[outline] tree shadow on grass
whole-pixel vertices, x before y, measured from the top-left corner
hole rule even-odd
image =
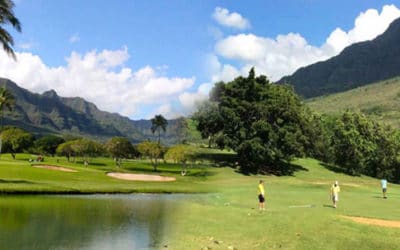
[[[218,153],[213,152],[215,153],[203,153],[198,156],[198,158],[202,161],[209,162],[209,164],[215,167],[229,167],[236,168],[238,159],[236,154]]]
[[[216,172],[212,171],[199,171],[191,173],[189,168],[188,173],[186,176],[197,177],[208,177],[216,175]]]
[[[29,181],[21,180],[8,180],[0,179],[0,183],[4,183],[17,184],[35,184],[37,183]]]
[[[295,172],[302,171],[310,171],[307,169],[300,165],[284,162],[280,162],[272,165],[270,165],[259,168],[257,173],[252,172],[250,171],[246,171],[246,169],[242,169],[240,168],[235,171],[237,172],[245,175],[260,174],[266,175],[285,176],[293,176]]]
[[[347,169],[339,167],[338,166],[326,163],[320,163],[321,165],[322,166],[327,169],[336,173],[342,173],[347,175],[356,176],[361,176],[358,174],[352,174],[345,170]]]

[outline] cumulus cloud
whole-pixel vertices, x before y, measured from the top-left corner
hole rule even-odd
[[[387,29],[391,22],[400,16],[400,9],[393,5],[385,5],[380,13],[375,9],[369,9],[366,11],[361,13],[355,20],[353,29],[347,32],[344,31],[340,28],[336,28],[330,35],[326,40],[326,44],[332,47],[336,51],[334,52],[339,52],[346,47],[356,42],[364,41],[373,39],[382,33]]]
[[[258,36],[254,34],[240,34],[229,36],[219,40],[215,45],[215,59],[206,61],[220,70],[213,72],[211,77],[213,81],[218,80],[223,80],[230,77],[229,81],[239,75],[247,75],[249,69],[254,66],[257,73],[264,74],[268,76],[272,81],[278,80],[285,75],[291,74],[299,68],[320,61],[325,60],[340,53],[345,47],[357,42],[374,39],[375,37],[384,32],[392,21],[400,16],[400,9],[393,5],[385,5],[380,13],[377,10],[371,9],[361,13],[355,20],[354,27],[348,31],[344,31],[340,28],[336,28],[327,38],[325,43],[320,46],[314,46],[308,43],[306,39],[299,33],[290,33],[272,38]],[[229,59],[230,63],[220,63]]]
[[[197,104],[203,101],[208,99],[208,96],[210,91],[212,87],[212,84],[208,83],[203,83],[198,87],[197,92],[192,93],[190,92],[185,92],[180,95],[179,96],[179,100],[183,107],[186,112],[185,113],[185,114],[189,114],[192,110],[194,110]]]
[[[123,65],[128,60],[129,56],[126,46],[119,50],[105,50],[98,52],[94,50],[82,55],[73,51],[66,59],[66,65],[61,67],[48,67],[39,56],[28,53],[17,52],[17,62],[9,58],[0,51],[0,56],[5,59],[0,61],[0,75],[14,81],[22,87],[34,92],[42,92],[53,88],[60,96],[71,97],[79,96],[96,104],[100,109],[111,112],[117,112],[133,118],[139,114],[144,116],[143,111],[146,105],[161,106],[176,100],[180,94],[188,90],[195,83],[195,78],[168,77],[160,76],[158,70],[150,66],[142,67],[136,71]]]
[[[213,17],[220,25],[224,26],[243,30],[244,29],[250,28],[250,22],[246,19],[242,17],[239,13],[234,12],[230,13],[228,9],[219,7],[216,7],[213,14]]]

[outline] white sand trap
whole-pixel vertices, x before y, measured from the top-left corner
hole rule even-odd
[[[79,171],[67,168],[55,166],[45,165],[33,165],[33,167],[38,168],[40,168],[54,170],[68,172],[77,172]]]
[[[368,218],[360,217],[342,216],[341,217],[352,220],[352,221],[363,224],[379,226],[396,228],[400,228],[400,221],[387,220],[377,219]]]
[[[161,182],[168,181],[174,181],[177,179],[174,177],[167,177],[156,175],[139,174],[121,173],[107,173],[108,176],[119,179],[137,181],[163,181]]]

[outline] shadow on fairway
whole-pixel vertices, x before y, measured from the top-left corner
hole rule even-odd
[[[327,169],[336,173],[341,173],[349,175],[349,174],[353,176],[359,176],[361,175],[353,174],[352,174],[346,171],[346,169],[333,165],[325,163],[321,163],[321,167],[322,166]]]
[[[373,198],[382,199],[386,199],[381,196],[372,196]]]
[[[336,208],[332,205],[324,204],[323,207]]]
[[[0,179],[0,183],[5,183],[20,184],[36,184],[36,183],[28,181],[22,180],[6,180]]]
[[[266,166],[262,168],[258,169],[258,174],[270,175],[281,176],[293,176],[295,172],[302,171],[310,171],[307,169],[300,165],[292,164],[284,162],[280,162],[282,163],[276,163],[272,166]],[[236,170],[239,173],[241,173],[245,175],[249,175],[256,174],[253,172],[247,172],[240,169]]]

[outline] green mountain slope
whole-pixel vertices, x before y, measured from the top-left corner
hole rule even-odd
[[[337,114],[348,109],[355,111],[360,111],[368,115],[372,116],[377,120],[390,124],[396,127],[400,128],[400,77],[388,80],[353,89],[345,92],[320,97],[306,100],[306,103],[311,109],[320,113],[333,114]]]
[[[400,19],[396,19],[383,34],[372,40],[354,44],[344,49],[340,54],[325,61],[316,63],[299,69],[293,74],[282,78],[278,83],[287,83],[293,85],[297,93],[306,98],[314,97],[332,93],[342,92],[350,89],[395,77],[400,75]]]
[[[113,136],[123,136],[128,138],[135,143],[148,139],[154,139],[155,137],[151,131],[151,122],[147,120],[133,121],[128,118],[115,113],[111,113],[99,110],[95,104],[86,101],[81,97],[67,98],[58,96],[54,90],[47,91],[42,94],[37,94],[20,87],[15,83],[7,79],[0,78],[0,86],[8,89],[14,95],[16,102],[15,109],[11,112],[5,112],[4,121],[4,125],[14,125],[20,127],[38,135],[47,134],[69,134],[79,136],[83,136],[104,141]],[[170,144],[182,141],[188,133],[185,118],[179,118],[181,119],[169,120],[166,133],[161,134],[163,143]]]

